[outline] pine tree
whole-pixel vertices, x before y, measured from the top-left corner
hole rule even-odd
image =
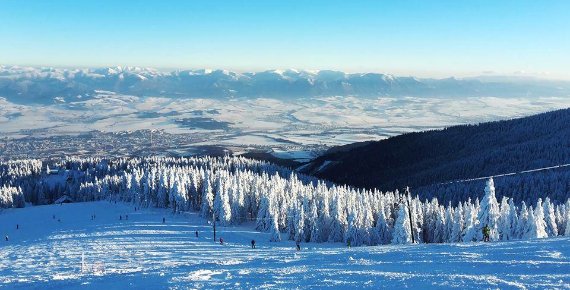
[[[527,238],[545,238],[548,236],[546,232],[546,224],[544,220],[544,212],[542,204],[542,200],[539,198],[534,212],[531,208],[529,215],[530,223],[529,231],[527,233]]]
[[[545,216],[546,229],[547,235],[551,237],[559,235],[558,234],[558,228],[556,222],[556,218],[555,214],[554,207],[550,201],[550,198],[546,197],[543,207],[544,212]]]
[[[407,244],[412,242],[411,237],[410,223],[407,206],[408,205],[402,204],[398,212],[397,218],[395,223],[393,236],[392,241],[393,244]]]
[[[460,202],[455,212],[453,218],[453,227],[452,232],[450,238],[450,242],[454,243],[462,241],[462,234],[464,230],[464,218],[463,207],[461,203]]]
[[[479,220],[478,222],[476,211],[477,213],[477,209],[469,200],[466,204],[465,209],[465,222],[464,233],[462,234],[463,238],[462,242],[472,242],[477,240],[478,230]]]
[[[380,210],[378,214],[378,220],[377,220],[375,229],[378,237],[377,242],[380,244],[386,244],[390,243],[392,238],[391,231],[387,223],[385,214],[383,210]]]
[[[342,200],[338,193],[332,200],[331,213],[328,242],[339,242],[343,241],[347,224],[346,216],[344,210],[342,203],[341,205]]]
[[[565,236],[569,237],[570,235],[570,208],[566,208],[566,223],[565,232]]]
[[[433,240],[434,243],[443,243],[445,240],[445,215],[444,211],[441,207],[437,206],[434,210],[435,226]]]
[[[297,200],[293,199],[293,202],[289,204],[287,217],[287,225],[288,239],[291,240],[295,240],[296,231],[296,227],[297,223],[296,218],[298,206]]]
[[[454,210],[450,203],[449,205],[445,210],[445,227],[443,241],[441,242],[450,242],[451,238],[451,235],[453,231],[454,219]]]
[[[296,230],[295,234],[294,239],[296,242],[300,242],[303,240],[304,234],[304,229],[305,225],[304,223],[305,219],[304,208],[302,204],[299,204],[298,210],[296,211],[295,220],[295,224],[296,224],[295,228]]]
[[[517,231],[516,238],[519,239],[523,239],[527,238],[528,233],[530,230],[532,221],[530,218],[529,211],[524,201],[523,201],[521,205],[521,209],[519,217],[517,224]],[[534,215],[533,218],[534,220]]]
[[[208,219],[211,218],[212,212],[213,212],[214,196],[209,175],[206,174],[205,178],[204,179],[204,183],[202,195],[202,200],[201,213],[203,217]]]
[[[272,220],[272,216],[270,210],[270,202],[268,197],[267,196],[263,196],[262,195],[261,200],[259,207],[259,211],[257,215],[256,224],[256,229],[260,231],[266,231],[270,229]]]
[[[156,207],[163,208],[168,208],[169,204],[169,191],[168,178],[166,174],[166,171],[163,171],[159,181],[157,196],[157,202]]]
[[[350,244],[355,246],[360,245],[361,240],[360,239],[358,235],[358,224],[359,224],[358,220],[357,209],[355,208],[349,213],[347,221],[348,221],[348,227],[345,236],[345,241],[350,243]]]
[[[517,233],[517,222],[518,220],[517,209],[512,198],[509,201],[509,209],[508,220],[506,221],[507,225],[510,229],[511,230],[505,233],[507,236],[507,240],[517,239],[518,238]]]
[[[310,242],[319,242],[320,234],[320,227],[319,220],[316,205],[314,201],[311,206],[311,208],[308,219],[309,219],[310,223]]]
[[[271,221],[270,228],[270,241],[273,242],[277,242],[281,241],[281,238],[279,229],[278,216],[276,211],[277,209],[272,205],[270,205],[271,210],[271,214],[270,221]]]
[[[498,226],[499,234],[499,238],[502,240],[507,240],[511,239],[510,237],[511,233],[510,216],[511,216],[510,207],[508,202],[508,198],[504,197],[502,198],[500,205],[500,214]]]
[[[219,219],[223,226],[224,225],[229,225],[231,222],[232,217],[232,213],[229,199],[228,192],[224,186],[224,190],[220,191],[220,198]]]
[[[499,233],[498,226],[500,214],[499,207],[498,203],[495,196],[495,190],[493,178],[490,178],[487,182],[485,190],[485,194],[482,200],[481,199],[480,207],[477,218],[479,222],[477,229],[477,240],[483,240],[483,229],[486,225],[490,230],[489,239],[492,241],[497,241],[499,238]]]

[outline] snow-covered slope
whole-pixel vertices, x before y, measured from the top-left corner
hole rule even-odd
[[[248,227],[218,227],[218,236],[224,239],[225,245],[212,242],[212,231],[207,222],[193,214],[173,214],[163,209],[140,209],[135,212],[133,205],[98,202],[42,206],[0,211],[0,232],[9,236],[9,241],[0,242],[0,288],[13,289],[99,289],[230,288],[376,288],[491,288],[514,289],[537,288],[567,288],[570,284],[570,238],[560,238],[507,242],[456,244],[432,244],[347,248],[340,244],[303,244],[300,252],[295,251],[293,241],[270,243],[268,234],[251,231]],[[251,238],[257,240],[257,249],[250,249]],[[197,229],[200,233],[197,239],[194,234]]]

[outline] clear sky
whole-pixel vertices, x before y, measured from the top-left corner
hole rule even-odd
[[[160,1],[94,0],[0,0],[0,64],[63,66],[99,66],[132,65],[162,68],[217,68],[244,71],[287,68],[382,72],[404,75],[430,76],[434,77],[476,75],[485,73],[512,74],[521,72],[555,78],[570,79],[570,1],[481,0],[465,1],[461,0],[439,1],[417,0],[372,1],[358,0],[335,1],[209,0]]]

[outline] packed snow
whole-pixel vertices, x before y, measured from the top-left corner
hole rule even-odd
[[[269,242],[269,234],[252,231],[251,226],[229,227],[217,227],[217,236],[223,238],[224,244],[212,241],[212,227],[195,213],[172,214],[168,209],[136,209],[130,204],[100,201],[95,202],[27,207],[22,209],[7,209],[0,212],[0,231],[10,239],[2,239],[0,249],[0,288],[19,289],[115,289],[138,288],[152,289],[219,288],[354,288],[455,288],[468,289],[494,288],[511,289],[542,288],[570,288],[570,238],[565,237],[503,242],[454,244],[386,245],[382,246],[349,248],[339,243],[301,243],[301,251],[296,251],[292,241]],[[251,239],[256,239],[256,249],[251,248]]]

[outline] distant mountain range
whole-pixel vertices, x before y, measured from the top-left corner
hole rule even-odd
[[[570,164],[570,109],[563,109],[523,118],[470,125],[455,126],[444,129],[404,134],[379,141],[358,143],[332,148],[326,153],[298,170],[302,172],[339,183],[360,187],[388,190],[402,189],[407,186],[411,187],[414,193],[423,198],[437,197],[442,202],[454,202],[482,196],[485,179],[465,182],[451,182],[495,175],[510,174],[496,179],[497,192],[499,197],[504,195],[512,197],[519,201],[533,201],[538,197],[549,197],[554,200],[564,202],[568,199],[570,188],[570,166],[519,174],[514,173],[548,167]]]
[[[329,96],[354,96],[358,97],[407,96],[469,97],[474,96],[521,97],[530,96],[570,96],[570,82],[534,79],[480,78],[458,79],[454,78],[438,79],[420,79],[412,77],[399,77],[387,74],[369,73],[348,73],[326,70],[317,71],[275,70],[239,73],[223,70],[189,70],[166,72],[148,68],[126,67],[76,69],[46,68],[11,66],[0,66],[0,96],[16,103],[48,103],[70,101],[80,98],[88,98],[94,96],[98,90],[141,96],[159,96],[189,98],[257,97],[286,98]]]

